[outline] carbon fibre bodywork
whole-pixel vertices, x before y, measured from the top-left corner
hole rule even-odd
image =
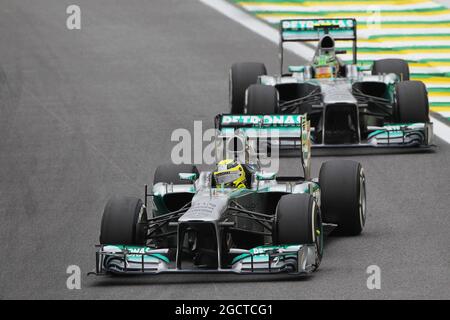
[[[317,248],[314,244],[282,245],[273,245],[272,234],[276,205],[281,196],[294,193],[310,193],[320,202],[320,190],[317,183],[310,181],[277,182],[276,180],[255,181],[250,189],[213,188],[210,184],[210,172],[202,172],[194,184],[178,185],[159,183],[153,186],[152,193],[154,201],[153,216],[156,224],[172,214],[169,224],[158,230],[171,231],[177,236],[171,239],[176,242],[175,247],[165,240],[167,236],[155,235],[148,246],[124,246],[110,245],[100,246],[97,255],[97,273],[151,274],[177,272],[213,272],[236,273],[273,273],[286,272],[294,274],[303,274],[311,272],[318,267],[322,248]],[[171,201],[175,198],[187,199],[191,197],[190,205],[185,211],[182,207],[175,211],[167,212],[166,201]],[[233,238],[235,236],[244,236],[248,238],[247,244],[242,247],[226,247],[227,237]],[[186,252],[189,246],[189,233],[194,230],[197,242],[195,246],[196,254],[192,255]],[[152,232],[154,225],[150,223],[148,232]],[[257,246],[253,247],[258,241],[262,241]]]
[[[199,272],[252,274],[263,273],[286,273],[300,275],[310,273],[318,268],[322,256],[324,231],[320,214],[320,190],[318,182],[310,178],[310,162],[309,123],[305,116],[280,119],[278,116],[267,122],[270,117],[244,116],[240,119],[232,118],[226,115],[220,115],[216,117],[217,133],[216,140],[230,141],[238,137],[245,143],[244,154],[253,153],[251,139],[260,139],[267,130],[274,130],[277,126],[275,122],[284,122],[280,128],[284,137],[294,139],[301,145],[303,151],[299,168],[303,172],[303,176],[289,177],[277,177],[275,173],[263,172],[257,161],[252,163],[248,157],[242,162],[247,173],[248,183],[247,188],[239,189],[215,185],[211,171],[202,171],[198,175],[179,173],[187,181],[182,184],[159,182],[154,184],[149,192],[145,189],[145,201],[141,206],[137,224],[145,227],[145,245],[129,245],[106,243],[97,246],[95,274],[129,274],[194,273]],[[283,195],[306,194],[312,199],[314,204],[310,215],[311,227],[307,227],[307,232],[312,232],[312,240],[308,243],[278,243],[277,238],[277,206]],[[333,229],[333,224],[325,224],[326,233]],[[147,200],[150,196],[153,200],[152,206]]]
[[[305,80],[303,75],[295,73],[281,77],[271,76],[261,76],[258,82],[265,85],[274,86],[278,89],[281,106],[290,100],[303,98],[296,96],[296,92],[317,92],[315,98],[304,100],[287,110],[280,111],[280,113],[307,113],[311,121],[311,136],[313,148],[333,147],[421,147],[425,148],[432,146],[433,128],[431,122],[413,123],[396,123],[394,119],[395,85],[400,81],[395,74],[381,75],[368,75],[358,71],[357,78],[314,79]],[[285,147],[289,147],[289,142],[282,142]]]
[[[274,114],[307,114],[311,124],[311,140],[313,148],[360,147],[413,147],[428,148],[432,146],[433,128],[428,115],[428,99],[425,86],[422,87],[426,94],[419,93],[419,99],[408,99],[400,104],[397,94],[399,84],[404,80],[409,80],[409,68],[406,62],[385,61],[386,71],[381,72],[357,64],[357,23],[355,19],[347,18],[337,19],[290,19],[280,21],[280,74],[273,76],[259,73],[256,84],[276,88],[277,99],[276,106],[258,108],[259,101],[254,103],[251,111],[260,110],[262,115],[268,110],[274,110]],[[310,63],[306,65],[288,66],[288,73],[284,69],[284,44],[290,42],[309,42],[316,42],[316,52]],[[352,61],[347,63],[338,58],[339,54],[346,54],[346,50],[338,50],[335,46],[336,41],[352,42]],[[281,139],[280,146],[286,149],[295,148],[292,142]],[[316,74],[319,69],[324,67],[331,69],[326,76]],[[398,63],[405,64],[403,71],[399,70]],[[403,96],[416,94],[413,89]],[[247,97],[243,111],[247,113]],[[230,94],[230,104],[234,101]],[[417,113],[414,103],[418,110],[425,110]],[[416,115],[407,117],[412,112]],[[324,66],[322,60],[328,61]],[[232,82],[230,77],[230,88],[232,88]],[[249,86],[246,92],[248,98]]]

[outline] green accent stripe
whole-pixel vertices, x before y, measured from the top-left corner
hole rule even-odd
[[[313,1],[317,2],[319,0],[232,0],[236,3],[252,3],[256,2],[265,3],[269,2],[276,3],[288,3],[286,2],[293,3],[298,3],[298,4],[311,2]],[[349,1],[354,2],[361,2],[362,5],[366,2],[372,2],[375,0],[327,0],[323,2],[327,2],[330,3],[335,2]],[[381,2],[384,0],[378,0]]]
[[[450,104],[450,102],[430,102],[430,106],[433,107],[448,107]]]
[[[443,20],[441,21],[382,21],[381,20],[380,25],[384,26],[395,25],[425,25],[423,24],[430,25],[440,25],[446,23],[450,23],[450,20]],[[395,37],[403,36],[407,37],[413,35],[407,34],[389,34],[392,36],[397,36]],[[271,22],[271,26],[272,24],[278,28],[279,23],[277,22]],[[367,22],[363,21],[358,21],[358,17],[356,21],[360,24],[364,24]],[[440,35],[441,36],[449,36],[449,34],[437,34],[436,36]],[[428,34],[421,34],[422,37],[423,36],[428,36]],[[385,37],[382,34],[381,38]],[[420,34],[417,34],[417,36],[420,36]],[[295,19],[295,14],[293,18]],[[407,28],[404,29],[407,30]],[[297,17],[300,18],[302,17]]]
[[[322,16],[335,14],[336,15],[342,14],[342,12],[351,13],[355,15],[362,14],[367,14],[367,10],[347,11],[343,10],[338,10],[316,11],[313,12],[309,11],[281,11],[259,10],[248,10],[255,14],[260,14],[269,13],[285,15],[304,15],[311,16],[324,15]],[[437,8],[419,8],[415,9],[395,10],[384,10],[381,8],[381,13],[397,13],[400,15],[407,13],[440,13],[440,12],[444,13],[448,13],[446,7],[441,6]]]
[[[424,37],[428,37],[439,38],[446,37],[450,36],[450,32],[449,34],[435,34],[432,33],[428,34],[383,34],[371,35],[367,38],[371,40],[375,39],[379,39],[400,38],[405,38]],[[439,21],[427,21],[424,23],[429,24],[440,24],[443,22]],[[411,22],[408,23],[410,24],[419,23],[415,21]]]
[[[416,62],[450,62],[450,58],[429,58],[425,59],[421,59]]]
[[[450,83],[448,88],[427,88],[428,92],[433,92],[446,93],[450,93]]]
[[[430,74],[417,74],[414,76],[415,78],[426,79],[436,77]]]
[[[384,26],[394,25],[398,24],[411,25],[419,24],[420,25],[422,24],[433,25],[437,24],[438,25],[445,23],[450,23],[450,20],[446,20],[430,21],[431,20],[425,21],[420,21],[414,20],[412,21],[380,21],[380,24]],[[274,22],[270,24],[272,24],[277,26],[277,28],[279,24],[278,22]],[[295,14],[291,13],[288,15],[293,17],[295,20]],[[408,34],[399,34],[396,36],[408,36]],[[424,36],[428,35],[425,33],[426,34],[421,34]],[[363,22],[359,22],[360,23],[365,23],[364,20]],[[357,20],[356,18],[357,22],[358,22],[358,18]],[[449,34],[445,34],[443,35],[447,35]],[[407,30],[409,29],[404,29]]]
[[[450,72],[437,72],[435,73],[427,73],[428,76],[433,77],[446,77],[450,76]],[[420,74],[421,73],[411,73],[411,78],[417,78]]]
[[[383,47],[381,42],[379,47],[362,47],[358,46],[358,52],[367,52],[388,51],[392,51],[409,50],[413,51],[414,50],[428,50],[435,49],[433,50],[446,49],[450,49],[450,46],[446,45],[442,46],[422,46],[424,45],[417,46],[413,46],[391,47]],[[351,47],[339,47],[340,50],[350,50],[353,48]]]
[[[450,62],[450,59],[435,59],[429,58],[431,59],[420,59],[416,60],[410,59],[406,59],[407,62],[412,63],[420,63],[439,62]],[[373,62],[373,60],[369,59],[358,59],[358,64],[372,64]],[[352,62],[352,59],[343,59],[344,62],[348,63]]]
[[[170,260],[165,256],[161,254],[153,254],[149,255],[152,256],[164,261],[167,263],[170,263]]]
[[[394,20],[390,21],[380,21],[380,24],[383,25],[396,25],[400,24],[407,25],[423,24],[432,25],[437,25],[446,23],[450,23],[450,20],[446,20],[428,21],[423,21],[417,20],[405,21],[401,20],[399,21]],[[426,34],[421,34],[424,35],[428,35]],[[395,36],[395,35],[396,34],[392,35]],[[402,35],[404,34],[399,34]]]
[[[288,3],[286,2],[296,3],[298,4],[311,2],[313,0],[230,0],[236,3],[247,3],[260,2],[267,3],[265,2],[282,3]],[[375,0],[350,0],[353,2],[361,2],[361,4],[363,4],[367,2],[372,2]],[[338,1],[336,0],[337,3],[344,1],[345,0]],[[328,0],[329,2],[334,1],[332,0]],[[317,2],[317,0],[314,1]],[[379,0],[381,1],[383,0]]]
[[[288,3],[286,2],[293,3],[299,3],[297,4],[305,3],[309,3],[313,1],[316,2],[319,0],[231,0],[237,3],[258,3],[256,2],[265,3],[269,2],[274,3]],[[323,2],[325,2],[329,3],[336,2],[348,1],[355,2],[359,2],[363,4],[367,2],[372,2],[375,0],[327,0]],[[381,2],[384,0],[378,0]]]

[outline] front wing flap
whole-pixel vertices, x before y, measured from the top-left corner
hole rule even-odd
[[[405,146],[428,146],[432,145],[433,129],[432,123],[413,123],[411,124],[399,124],[389,125],[379,128],[373,128],[368,136],[367,141],[369,145],[377,147],[387,147],[394,146],[392,147]]]
[[[97,275],[112,274],[138,274],[152,275],[166,273],[223,273],[246,274],[269,274],[284,273],[301,275],[313,272],[318,266],[319,261],[315,245],[266,246],[257,247],[250,250],[240,250],[243,252],[234,258],[230,265],[220,268],[213,269],[197,268],[176,268],[176,262],[169,259],[168,249],[152,249],[149,247],[138,247],[111,245],[99,245],[96,254],[96,271],[89,273]]]
[[[385,148],[411,148],[420,147],[425,148],[432,147],[433,129],[433,123],[413,123],[411,124],[398,124],[386,125],[382,127],[368,127],[369,134],[367,138],[357,143],[327,144],[322,143],[313,140],[311,145],[313,149],[322,148],[356,148],[360,147]],[[280,138],[278,149],[283,150],[299,150],[300,144],[296,141],[290,141],[290,140]],[[272,141],[272,144],[277,143]]]

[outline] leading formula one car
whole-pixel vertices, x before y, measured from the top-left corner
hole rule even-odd
[[[430,147],[432,138],[432,124],[429,119],[429,108],[427,92],[423,83],[419,81],[411,81],[408,62],[398,59],[385,59],[374,62],[370,73],[361,66],[357,66],[356,19],[301,19],[299,20],[283,20],[280,24],[280,76],[268,76],[264,64],[251,62],[234,64],[230,71],[230,98],[231,114],[308,114],[311,121],[312,131],[311,136],[313,147]],[[311,64],[302,66],[289,66],[289,73],[283,73],[284,42],[318,41],[318,45]],[[337,56],[347,52],[335,48],[335,41],[352,41],[353,62],[345,65]],[[290,148],[290,143],[284,143],[285,148]]]
[[[95,274],[143,274],[212,272],[217,273],[260,274],[286,273],[296,275],[308,274],[317,269],[321,261],[323,249],[323,237],[331,232],[343,235],[359,235],[363,229],[366,217],[366,193],[364,172],[360,164],[353,161],[339,160],[326,162],[321,166],[319,179],[310,179],[310,127],[305,115],[217,115],[216,120],[216,158],[222,168],[218,171],[199,172],[194,165],[164,165],[157,168],[151,193],[145,188],[144,201],[134,197],[114,197],[106,203],[101,224],[100,243],[97,247]],[[261,159],[268,156],[256,146],[261,139],[274,139],[274,130],[285,139],[296,140],[301,146],[300,169],[304,173],[300,176],[279,176],[274,172],[264,171],[261,166]],[[231,180],[223,180],[225,173],[230,173],[239,184],[229,184]],[[222,160],[226,154],[232,154],[232,159]],[[154,200],[151,207],[147,201],[150,196]]]

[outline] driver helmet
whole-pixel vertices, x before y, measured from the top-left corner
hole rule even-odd
[[[332,78],[336,76],[337,72],[338,64],[335,57],[332,55],[325,53],[326,54],[321,54],[315,57],[314,59],[313,66],[315,78]]]
[[[221,161],[217,165],[217,170],[213,172],[213,176],[215,180],[217,186],[221,186],[229,188],[246,188],[246,175],[243,166],[238,162],[234,160],[230,159],[226,159]]]

